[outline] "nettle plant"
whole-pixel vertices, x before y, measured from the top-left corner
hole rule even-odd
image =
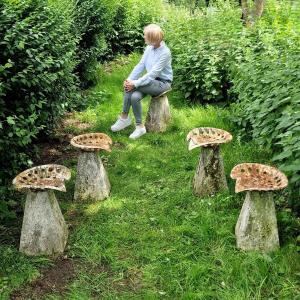
[[[238,44],[241,54],[236,63],[230,66],[230,75],[233,85],[230,91],[232,97],[237,98],[237,104],[233,104],[234,112],[232,120],[241,128],[241,133],[256,140],[258,144],[271,150],[273,154],[273,162],[288,175],[292,194],[291,201],[294,206],[300,205],[296,201],[300,194],[300,153],[299,149],[300,143],[300,59],[300,44],[298,19],[300,11],[292,10],[290,6],[272,2],[265,13],[265,17],[251,30],[245,31]]]
[[[167,34],[167,41],[171,48],[173,55],[174,78],[177,85],[184,94],[186,99],[196,102],[207,103],[228,100],[228,96],[227,92],[230,85],[230,81],[228,77],[228,70],[229,66],[235,58],[235,46],[239,39],[239,34],[242,30],[243,26],[240,17],[240,10],[234,5],[227,2],[220,3],[215,6],[199,10],[192,15],[187,11],[183,13],[173,9],[170,13],[169,20],[163,24]]]
[[[299,88],[300,84],[300,52],[288,53],[274,55],[275,49],[273,55],[267,52],[263,54],[253,55],[249,60],[241,64],[233,80],[235,93],[238,94],[238,103],[235,107],[236,117],[235,121],[246,130],[245,133],[251,133],[252,137],[262,146],[266,147],[272,150],[274,154],[273,161],[278,165],[280,169],[290,176],[290,182],[293,186],[294,190],[300,195],[300,153],[299,149],[300,143],[300,92]]]

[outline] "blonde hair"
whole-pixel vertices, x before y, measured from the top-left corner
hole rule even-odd
[[[157,43],[162,41],[164,37],[164,34],[162,30],[159,25],[153,24],[148,24],[144,29],[145,38],[150,44]]]

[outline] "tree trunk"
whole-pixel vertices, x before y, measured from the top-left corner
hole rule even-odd
[[[108,178],[104,167],[100,157],[99,158],[98,152],[86,152],[82,151],[79,156],[78,160],[77,171],[75,186],[74,199],[77,201],[82,201],[91,199],[96,200],[102,200],[108,197],[110,192],[110,183]]]
[[[169,104],[167,95],[165,94],[160,97],[156,98],[152,97],[151,100],[147,116],[145,125],[148,132],[162,132],[166,131],[167,127],[167,123],[168,124],[171,117]]]
[[[222,158],[220,154],[220,149],[218,145],[213,147],[202,147],[200,155],[199,163],[196,172],[194,176],[193,185],[195,194],[201,197],[212,196],[218,192],[223,190],[227,190],[228,188],[226,180]]]
[[[246,250],[251,250],[272,251],[279,248],[279,241],[274,201],[272,192],[268,192],[248,191],[241,211],[235,228],[235,233],[237,241],[237,247]]]
[[[52,190],[47,191],[29,192],[26,199],[23,222],[20,241],[20,251],[28,255],[50,255],[63,253],[67,240],[68,234],[68,230],[54,193]]]
[[[261,16],[263,12],[264,6],[264,1],[266,0],[256,0],[255,3],[255,8],[254,12],[255,20],[259,19]]]
[[[242,14],[242,18],[247,26],[249,27],[254,25],[256,21],[260,18],[263,12],[265,0],[254,0],[254,5],[252,9],[250,9],[248,1],[250,0],[241,0]]]
[[[249,13],[248,0],[241,0],[242,13],[242,17],[247,27],[249,24],[248,21],[249,23],[248,17]]]

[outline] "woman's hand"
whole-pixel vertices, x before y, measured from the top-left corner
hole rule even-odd
[[[132,91],[135,87],[132,80],[125,80],[123,85],[126,92],[128,92]]]

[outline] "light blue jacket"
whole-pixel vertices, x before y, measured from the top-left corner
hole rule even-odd
[[[142,57],[140,61],[134,68],[128,78],[133,81],[135,87],[143,86],[148,84],[152,82],[155,78],[159,78],[163,80],[167,80],[172,81],[173,79],[173,73],[172,69],[171,64],[172,59],[170,50],[163,41],[162,41],[159,47],[155,48],[152,46],[147,46]],[[146,69],[147,73],[143,76],[139,78],[140,74]]]

